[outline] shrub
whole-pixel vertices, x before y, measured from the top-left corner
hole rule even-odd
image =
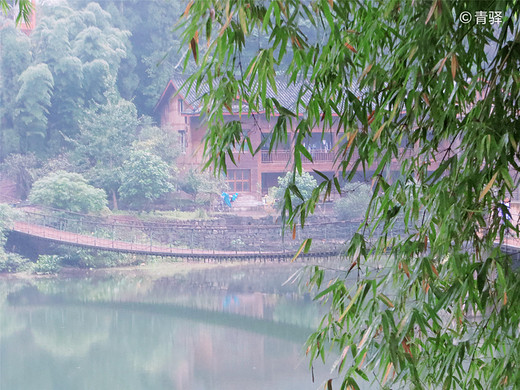
[[[62,246],[58,250],[62,259],[62,264],[82,268],[107,268],[128,265],[134,263],[136,259],[132,255],[106,251],[101,251],[79,248],[75,248]]]
[[[17,254],[5,252],[4,246],[6,242],[6,232],[10,227],[16,217],[17,210],[16,210],[5,204],[0,204],[0,273],[8,272],[9,273],[22,271],[28,268],[30,261]]]
[[[29,195],[29,200],[33,203],[64,210],[81,213],[101,212],[107,209],[107,200],[105,191],[101,189],[89,185],[84,177],[80,174],[61,171],[57,171],[46,176],[36,181],[33,186]]]
[[[372,192],[368,184],[360,182],[346,183],[342,189],[342,197],[334,202],[334,210],[338,218],[344,220],[355,220],[363,217],[372,196]]]
[[[40,255],[37,260],[33,267],[33,272],[40,274],[53,274],[57,273],[60,269],[61,258],[56,255]]]
[[[2,248],[0,248],[0,273],[13,273],[27,270],[30,268],[31,262],[27,259],[15,253],[8,253],[4,252]]]
[[[294,181],[300,193],[305,200],[309,199],[314,189],[317,185],[317,181],[312,175],[307,172],[303,172],[301,176],[297,174]],[[275,199],[276,206],[279,207],[284,201],[284,197],[286,190],[293,180],[293,172],[288,172],[283,176],[278,177],[278,186],[272,187],[269,192],[270,196]],[[293,207],[302,203],[302,200],[291,191],[291,202]]]
[[[230,243],[231,248],[234,250],[239,250],[243,249],[246,245],[241,238],[239,238],[232,240]]]

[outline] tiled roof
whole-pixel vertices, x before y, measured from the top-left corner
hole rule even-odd
[[[201,110],[201,97],[209,92],[209,86],[206,84],[202,84],[197,91],[195,83],[189,90],[185,83],[189,76],[177,74],[172,77],[167,89],[172,85],[182,98],[184,100],[183,111],[184,114],[199,114]],[[276,82],[277,94],[268,83],[265,97],[276,98],[283,107],[295,112],[300,92],[304,85],[304,81],[297,81],[294,83],[288,83],[288,79],[283,77],[277,77]],[[362,93],[357,86],[352,85],[348,88],[356,97],[360,98]],[[310,92],[306,91],[301,97],[301,101],[304,106],[308,103],[310,96]],[[233,112],[238,114],[239,110],[239,105],[237,101],[231,107]],[[242,113],[248,113],[248,106],[244,103],[242,106]],[[165,90],[158,103],[157,106],[160,104],[166,92]],[[300,105],[300,112],[304,109],[300,103]]]

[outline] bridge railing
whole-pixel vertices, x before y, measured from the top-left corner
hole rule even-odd
[[[187,224],[136,221],[131,224],[101,217],[57,211],[40,210],[33,208],[23,210],[23,221],[29,224],[51,229],[62,233],[59,237],[69,240],[90,238],[91,246],[101,244],[114,247],[114,242],[123,242],[139,248],[149,247],[151,251],[154,247],[189,250],[197,249],[218,251],[251,252],[262,252],[294,251],[299,247],[303,239],[313,238],[312,251],[340,251],[356,232],[359,226],[359,221],[340,221],[309,224],[302,230],[298,229],[293,240],[292,231],[284,234],[280,225],[257,225],[221,226],[202,222]]]

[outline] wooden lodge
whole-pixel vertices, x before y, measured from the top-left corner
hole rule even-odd
[[[206,129],[202,122],[198,97],[193,90],[186,94],[182,86],[188,77],[179,75],[172,77],[156,105],[155,110],[162,128],[171,131],[177,132],[181,145],[182,155],[178,160],[181,167],[198,167],[203,161],[203,139]],[[277,150],[269,153],[269,142],[265,142],[261,151],[253,157],[248,151],[241,153],[240,158],[235,158],[238,166],[228,163],[227,181],[230,191],[245,195],[253,196],[258,199],[267,192],[270,187],[278,185],[277,179],[291,169],[291,151],[290,140],[288,145],[278,145]],[[302,162],[304,170],[311,173],[319,180],[319,176],[313,173],[313,168],[327,175],[331,175],[334,171],[334,153],[332,149],[338,138],[334,131],[329,131],[322,136],[322,130],[317,127],[305,145],[312,156],[313,163],[303,158]],[[230,121],[241,121],[243,130],[251,139],[253,146],[260,144],[263,138],[268,137],[277,119],[268,121],[264,114],[259,114],[254,117],[248,116],[246,104],[240,113],[238,104],[234,104],[233,108],[234,114],[224,113],[225,117]],[[268,90],[268,96],[276,97],[280,103],[289,108],[296,106],[296,101],[301,85],[297,84],[288,86],[280,84],[279,93],[275,95],[272,90]],[[292,139],[290,132],[288,138]],[[357,90],[352,91],[359,94]]]

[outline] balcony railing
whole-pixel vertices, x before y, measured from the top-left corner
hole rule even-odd
[[[272,151],[270,154],[269,151],[262,151],[261,159],[262,163],[271,163],[286,162],[293,157],[293,151],[288,150],[280,150],[276,151]],[[319,149],[312,149],[308,151],[312,155],[313,162],[333,162],[335,154],[333,150]],[[407,148],[401,147],[399,150],[399,156],[403,159],[409,158],[415,155],[416,151],[412,148]],[[355,150],[351,161],[355,161],[359,156]],[[391,159],[393,163],[399,161],[395,157]],[[303,158],[302,163],[308,162],[307,158]]]
[[[281,151],[272,151],[270,154],[269,151],[262,151],[261,161],[264,163],[288,162],[292,155],[292,151],[286,150],[288,151],[283,150]],[[314,162],[326,162],[333,161],[334,153],[330,150],[313,149],[309,151],[311,155]],[[303,158],[302,162],[306,162],[307,160]]]

